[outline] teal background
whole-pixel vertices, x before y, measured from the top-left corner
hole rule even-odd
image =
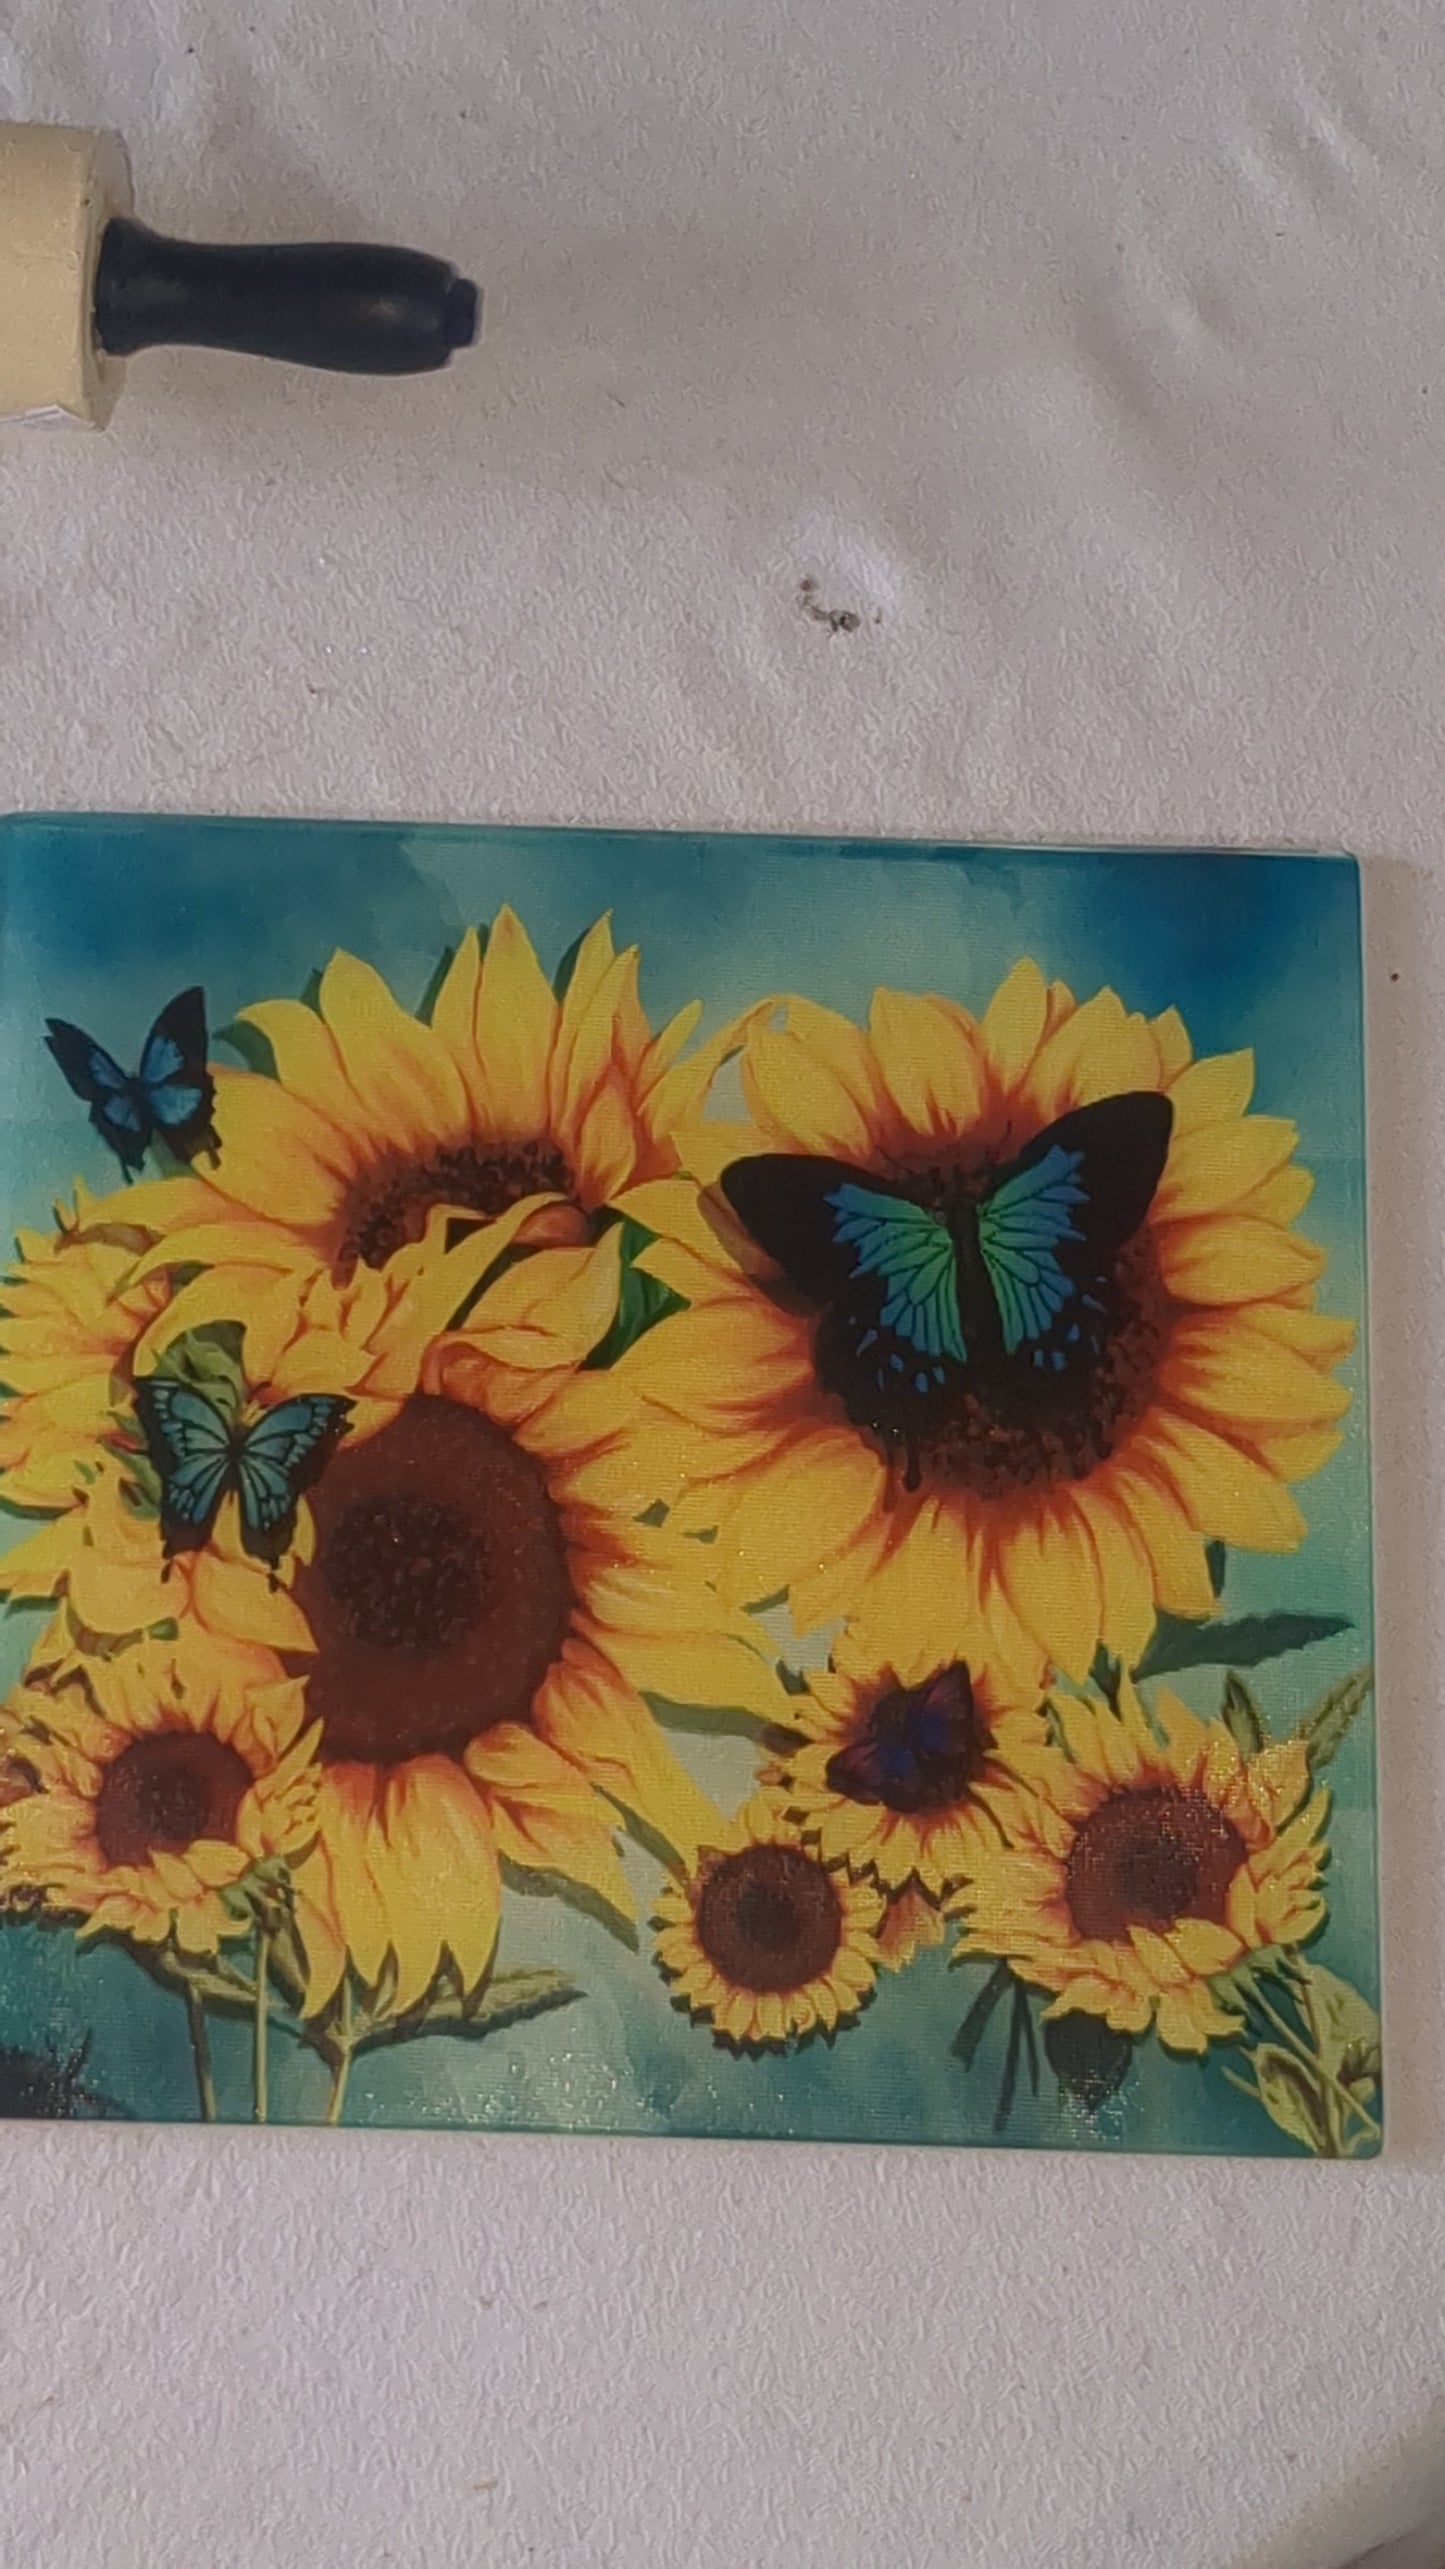
[[[1329,1251],[1323,1304],[1364,1322],[1364,1168],[1358,883],[1350,859],[1109,850],[1016,850],[877,842],[100,817],[24,818],[0,826],[4,911],[0,966],[0,1179],[5,1229],[40,1224],[78,1176],[99,1191],[119,1174],[42,1046],[44,1017],[72,1017],[132,1061],[151,1017],[186,982],[203,980],[213,1029],[252,999],[296,993],[337,945],[370,958],[409,1005],[463,927],[511,901],[549,970],[598,911],[611,909],[617,941],[641,943],[643,996],[655,1023],[700,994],[711,1025],[767,989],[796,989],[860,1017],[875,983],[945,991],[977,1010],[1022,953],[1085,996],[1107,981],[1133,1009],[1180,1008],[1198,1053],[1254,1047],[1258,1109],[1294,1117],[1318,1188],[1302,1227]],[[881,1989],[858,2027],[785,2058],[733,2059],[672,2007],[649,1959],[561,1900],[508,1893],[499,1962],[559,1964],[586,1992],[573,2006],[477,2044],[442,2035],[361,2056],[351,2077],[348,2122],[965,2142],[991,2140],[1005,2010],[966,2076],[948,2047],[983,1975],[930,1953]],[[11,1925],[0,1937],[0,2044],[71,2048],[89,2033],[92,2085],[147,2120],[193,2118],[194,2088],[182,2013],[119,1949],[78,1952],[69,1934]],[[1257,1671],[1256,1691],[1280,1733],[1329,1682],[1371,1656],[1370,1496],[1363,1340],[1345,1375],[1354,1395],[1342,1451],[1300,1494],[1311,1532],[1296,1557],[1230,1557],[1224,1609],[1345,1612],[1351,1631]],[[1010,2145],[1294,2154],[1294,2146],[1224,2081],[1218,2049],[1203,2067],[1172,2061],[1147,2044],[1123,2095],[1092,2121],[1060,2103],[1046,2069],[1037,2101],[1023,2089],[1005,2137]],[[1378,2001],[1373,1711],[1360,1719],[1332,1769],[1331,1917],[1315,1954]],[[747,1790],[752,1763],[746,1737],[689,1730],[678,1745],[725,1805]],[[317,2061],[276,2042],[273,2117],[319,2115],[326,2079]],[[245,2029],[222,2023],[214,2035],[223,2112],[249,2113]],[[19,1672],[38,1618],[16,1613],[0,1633],[5,1683]],[[1202,1713],[1217,1708],[1219,1672],[1203,1669],[1170,1681]],[[644,1910],[661,1875],[639,1848],[628,1863]]]

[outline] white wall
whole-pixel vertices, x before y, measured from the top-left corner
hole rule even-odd
[[[1441,1101],[1445,1096],[1445,405],[1439,20],[1433,0],[828,0],[138,0],[122,11],[7,0],[0,37],[5,112],[121,124],[133,140],[146,211],[175,228],[407,237],[473,259],[490,288],[488,343],[438,384],[376,387],[269,374],[202,357],[140,360],[111,434],[0,446],[0,801],[1354,845],[1370,860],[1391,2149],[1359,2170],[390,2137],[7,2130],[0,2244],[0,2559],[51,2569],[524,2569],[1330,2569],[1424,2517],[1445,2465],[1442,2111]],[[833,636],[799,609],[802,578],[865,623]]]

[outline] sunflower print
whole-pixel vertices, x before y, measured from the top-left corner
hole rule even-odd
[[[1009,975],[978,1022],[947,998],[877,990],[866,1030],[804,999],[783,1002],[781,1025],[756,1017],[744,1033],[741,1070],[751,1125],[702,1120],[687,1143],[692,1166],[709,1181],[732,1159],[774,1150],[842,1159],[864,1171],[945,1191],[1010,1158],[1068,1109],[1139,1090],[1163,1093],[1173,1113],[1168,1157],[1145,1219],[1118,1259],[1106,1343],[1095,1361],[1075,1369],[1052,1409],[1018,1409],[968,1382],[942,1399],[909,1469],[821,1380],[814,1357],[819,1311],[789,1289],[714,1198],[644,1254],[643,1263],[691,1306],[625,1360],[655,1419],[653,1465],[682,1525],[714,1534],[719,1585],[741,1603],[787,1588],[800,1633],[857,1610],[887,1647],[907,1651],[919,1588],[957,1600],[959,1615],[984,1624],[1021,1680],[1042,1656],[1079,1681],[1102,1646],[1135,1665],[1160,1610],[1203,1618],[1214,1606],[1205,1543],[1287,1553],[1306,1531],[1289,1484],[1314,1473],[1336,1448],[1348,1394],[1331,1372],[1353,1345],[1353,1327],[1313,1308],[1324,1255],[1294,1228],[1312,1187],[1287,1119],[1248,1113],[1254,1063],[1247,1052],[1196,1060],[1177,1013],[1146,1020],[1106,988],[1082,1003],[1026,960]]]
[[[679,2006],[711,2024],[717,2041],[734,2049],[778,2047],[818,2032],[830,2035],[855,2018],[873,1991],[882,1957],[878,1941],[885,1905],[877,1887],[832,1870],[807,1846],[781,1799],[764,1791],[754,1796],[719,1842],[703,1849],[692,1871],[663,1888],[654,1913],[656,1960]]]
[[[183,1957],[205,1957],[245,1932],[244,1915],[222,1897],[266,1859],[303,1857],[316,1832],[318,1727],[279,1683],[284,1672],[270,1653],[242,1648],[220,1653],[183,1644],[149,1643],[109,1659],[89,1659],[55,1682],[20,1685],[0,1712],[0,1734],[9,1773],[24,1780],[0,1809],[0,1900],[75,1921],[80,1938],[111,1932],[153,1947],[171,1939]]]
[[[668,1744],[645,1699],[741,1706],[774,1721],[785,1699],[754,1628],[711,1593],[704,1550],[598,1496],[628,1481],[627,1417],[606,1374],[578,1371],[595,1332],[598,1300],[615,1291],[615,1238],[597,1251],[591,1291],[547,1297],[531,1260],[511,1269],[466,1329],[429,1343],[409,1390],[386,1403],[384,1424],[347,1435],[308,1497],[309,1541],[295,1553],[289,1600],[304,1630],[291,1662],[307,1721],[320,1723],[317,1850],[297,1874],[297,1910],[310,1961],[309,2007],[324,2007],[348,1970],[373,1987],[391,1960],[400,2010],[422,1998],[445,1961],[469,1988],[487,1973],[498,1933],[503,1865],[577,1885],[624,1922],[635,1913],[615,1842],[623,1813],[687,1862],[719,1826],[718,1813]]]
[[[1022,1702],[1008,1682],[990,1673],[981,1643],[945,1650],[925,1638],[907,1657],[883,1655],[857,1626],[848,1626],[835,1644],[827,1668],[808,1673],[806,1694],[789,1703],[789,1717],[803,1737],[779,1762],[779,1795],[829,1865],[843,1865],[856,1878],[875,1878],[891,1899],[913,1889],[933,1902],[971,1875],[980,1841],[998,1843],[991,1797],[1026,1778],[1047,1740],[1037,1689]]]
[[[559,998],[515,913],[503,907],[486,935],[468,929],[443,974],[425,1023],[402,1008],[375,967],[339,951],[321,975],[314,1005],[278,998],[242,1010],[242,1022],[267,1049],[276,1074],[214,1066],[216,1163],[128,1190],[127,1213],[164,1234],[151,1263],[208,1270],[195,1294],[176,1298],[182,1328],[218,1299],[234,1309],[267,1278],[303,1278],[320,1269],[342,1286],[360,1270],[405,1281],[461,1235],[508,1220],[494,1247],[547,1245],[580,1261],[606,1215],[658,1229],[679,1216],[680,1131],[693,1119],[728,1036],[682,1059],[701,1010],[693,1003],[655,1034],[639,1003],[637,948],[616,952],[606,917],[580,940]],[[468,1285],[463,1274],[452,1298],[459,1307]]]
[[[1250,2146],[1352,2157],[1378,2146],[1379,2019],[1329,1963],[1369,1922],[1353,1814],[1369,1793],[1369,1745],[1344,1747],[1371,1689],[1345,1619],[1366,1623],[1359,1438],[1309,1499],[1347,1424],[1355,1204],[1352,890],[1344,872],[1208,876],[1258,906],[1288,973],[1227,976],[1184,928],[1177,868],[1157,869],[1158,950],[1131,921],[1118,964],[1223,1025],[1232,991],[1274,1081],[1304,1051],[1288,991],[1315,990],[1332,1037],[1309,1127],[1330,1136],[1319,1236],[1341,1245],[1328,1295],[1292,1122],[1255,1108],[1251,1052],[1196,1056],[1183,1018],[1003,953],[999,986],[965,963],[977,1014],[942,993],[872,985],[853,867],[822,859],[801,995],[766,991],[760,927],[790,892],[695,844],[671,885],[598,838],[573,851],[597,889],[567,918],[568,873],[533,880],[531,936],[503,897],[517,847],[478,841],[476,918],[426,978],[410,962],[462,874],[391,907],[349,886],[312,958],[314,901],[258,907],[253,967],[189,899],[147,952],[191,986],[152,1019],[193,1030],[180,1080],[78,951],[38,1000],[101,1030],[35,1052],[36,1129],[60,1136],[53,1217],[19,1231],[0,1275],[0,1589],[23,1675],[0,1704],[0,1906],[43,1991],[93,1992],[104,2093],[130,2111],[128,2055],[104,2061],[116,1946],[130,1947],[192,2062],[201,2117],[512,2116],[523,2079],[546,2120],[654,2118],[672,2095],[717,2129],[1126,2146]],[[984,850],[968,877],[900,862],[896,978],[949,972],[944,920],[994,866],[1018,921],[1066,936],[1108,872],[1059,856],[1026,882]],[[88,1974],[63,1962],[77,1938],[112,1955]],[[974,924],[992,947],[1006,911],[985,901]],[[641,950],[611,924],[655,916]],[[374,940],[398,916],[397,969]]]
[[[7,1496],[31,1496],[42,1521],[0,1558],[0,1593],[19,1603],[54,1602],[74,1636],[108,1644],[174,1623],[206,1634],[221,1648],[235,1639],[280,1651],[305,1646],[308,1634],[285,1584],[246,1552],[234,1494],[224,1498],[208,1544],[172,1559],[164,1543],[153,1476],[147,1473],[136,1403],[136,1383],[165,1362],[183,1336],[164,1275],[137,1282],[135,1236],[122,1246],[87,1222],[68,1233],[58,1254],[25,1270],[13,1293],[30,1326],[24,1359],[4,1359],[16,1388],[0,1433],[30,1459],[6,1479]],[[370,1394],[369,1384],[413,1380],[431,1315],[423,1292],[404,1302],[377,1277],[354,1278],[344,1289],[315,1274],[293,1292],[288,1282],[263,1283],[242,1303],[207,1290],[212,1280],[202,1276],[191,1299],[193,1324],[218,1360],[217,1330],[236,1341],[235,1392],[244,1417],[258,1416],[303,1391],[346,1395],[354,1428],[379,1423],[395,1404]],[[84,1414],[68,1427],[52,1418],[53,1381],[61,1368],[84,1389]],[[303,1555],[312,1538],[304,1505],[297,1516],[296,1551]],[[58,1435],[65,1435],[66,1468],[49,1462]]]
[[[1125,1683],[1117,1715],[1106,1705],[1058,1697],[1052,1707],[1059,1743],[1032,1767],[1028,1783],[998,1798],[1001,1836],[981,1847],[969,1882],[952,1904],[965,1923],[957,1957],[997,1956],[1024,1980],[1053,1993],[1048,2017],[1079,2011],[1101,2017],[1114,2032],[1137,2035],[1154,2026],[1166,2047],[1193,2055],[1240,2032],[1243,2010],[1219,1984],[1249,1958],[1305,1944],[1322,1925],[1327,1791],[1311,1791],[1307,1747],[1297,1738],[1246,1757],[1222,1722],[1203,1722],[1162,1688],[1150,1724],[1136,1689]]]
[[[152,1234],[113,1213],[108,1221],[84,1187],[77,1187],[73,1203],[56,1205],[52,1231],[20,1230],[15,1261],[0,1285],[0,1375],[8,1393],[0,1423],[0,1473],[10,1505],[39,1512],[66,1507],[75,1493],[78,1461],[107,1434],[138,1341],[171,1300],[169,1279],[162,1273],[137,1281],[137,1261],[152,1244]]]

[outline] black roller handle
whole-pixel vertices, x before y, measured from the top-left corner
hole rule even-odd
[[[113,218],[102,239],[95,294],[95,330],[102,349],[121,358],[156,345],[198,345],[343,372],[400,375],[436,370],[478,337],[480,290],[449,264],[426,254],[382,246],[332,244],[237,247],[186,243],[159,235],[130,218]]]

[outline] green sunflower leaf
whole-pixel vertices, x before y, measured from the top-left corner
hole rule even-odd
[[[237,1020],[216,1032],[212,1041],[225,1045],[237,1054],[248,1069],[274,1080],[278,1074],[273,1048],[269,1040],[260,1029],[243,1021]]]
[[[417,1019],[428,1027],[432,1022],[437,1000],[458,950],[455,945],[449,945],[442,952],[430,975],[415,1012]]]
[[[476,2039],[574,2002],[585,1994],[565,1973],[551,1968],[538,1967],[496,1972],[477,1994],[465,1998],[451,1982],[440,1982],[421,2006],[407,2013],[364,2025],[352,2046],[359,2051],[383,2043],[415,2039],[430,2033],[445,2033]]]
[[[1367,2092],[1379,2084],[1382,2072],[1381,2026],[1378,2012],[1353,1986],[1318,1963],[1300,1963],[1297,1978],[1325,2068],[1347,2088]]]
[[[233,1419],[239,1415],[245,1399],[244,1328],[240,1321],[223,1321],[181,1334],[164,1349],[153,1369],[158,1375],[181,1383],[198,1392]]]
[[[1197,1666],[1249,1668],[1351,1630],[1351,1618],[1324,1614],[1279,1613],[1247,1616],[1230,1621],[1194,1621],[1161,1614],[1152,1638],[1133,1673],[1138,1680]]]
[[[605,1370],[662,1319],[687,1307],[685,1298],[635,1264],[636,1259],[657,1235],[629,1217],[622,1217],[622,1256],[617,1315],[607,1333],[586,1359],[584,1370]]]
[[[320,994],[324,968],[317,966],[312,968],[300,994],[301,1003],[311,1009],[315,1013],[320,1014]]]
[[[1225,1676],[1221,1710],[1223,1720],[1241,1753],[1248,1759],[1257,1756],[1267,1744],[1267,1730],[1260,1708],[1250,1688],[1237,1671],[1231,1669]]]
[[[1205,1545],[1205,1557],[1212,1590],[1217,1599],[1222,1593],[1227,1569],[1227,1547],[1222,1541],[1211,1541]]]
[[[1300,1721],[1295,1735],[1304,1742],[1313,1771],[1331,1762],[1373,1690],[1373,1668],[1365,1665],[1325,1691]]]
[[[1007,1961],[1000,1961],[994,1966],[970,2007],[950,2047],[953,2054],[966,2070],[971,2068],[993,2015],[1011,1981],[1011,1975]]]
[[[1278,2045],[1263,2044],[1249,2054],[1261,2104],[1278,2127],[1316,2156],[1335,2156],[1325,2096],[1319,2084],[1304,2063]]]

